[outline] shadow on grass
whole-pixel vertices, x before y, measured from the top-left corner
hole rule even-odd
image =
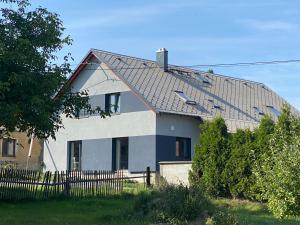
[[[219,206],[220,207],[224,207],[228,209],[230,211],[236,214],[240,222],[244,225],[300,225],[300,217],[294,218],[296,217],[282,219],[276,218],[268,211],[267,207],[263,204],[254,202],[246,201],[235,200],[223,199],[217,199],[219,200],[215,200],[215,204]]]

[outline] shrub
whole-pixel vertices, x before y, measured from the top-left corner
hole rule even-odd
[[[192,169],[189,176],[191,184],[201,184],[204,188],[207,193],[214,196],[226,196],[228,193],[226,186],[221,174],[225,167],[226,161],[228,157],[228,134],[226,125],[224,119],[220,118],[217,118],[211,121],[205,121],[200,127],[201,131],[198,143],[195,148],[195,154],[193,160]]]
[[[173,225],[186,224],[200,215],[209,211],[212,212],[212,206],[208,199],[204,196],[203,192],[200,188],[195,186],[188,188],[182,185],[177,186],[171,185],[167,185],[151,192],[141,194],[136,201],[134,205],[134,210],[140,215],[144,216],[148,216],[157,222],[161,222],[166,223]]]
[[[208,218],[205,224],[206,225],[239,225],[238,220],[235,215],[226,211],[217,211],[212,217]]]
[[[300,178],[299,180],[300,168],[300,119],[291,115],[289,108],[285,107],[282,112],[277,124],[276,124],[274,133],[271,137],[270,142],[270,150],[262,158],[260,167],[260,171],[256,172],[257,180],[262,190],[263,197],[268,200],[267,201],[269,209],[278,217],[285,217],[291,215],[300,215]]]
[[[224,180],[228,181],[227,182],[230,193],[233,197],[245,198],[249,198],[251,194],[251,187],[254,183],[254,179],[252,173],[252,166],[254,162],[254,152],[255,147],[254,142],[254,137],[253,133],[249,130],[243,130],[239,129],[236,133],[233,134],[230,140],[230,150],[231,148],[229,159],[227,160],[225,168],[223,172]]]

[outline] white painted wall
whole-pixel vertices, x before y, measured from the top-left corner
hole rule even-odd
[[[99,139],[95,140],[83,140],[82,143],[82,170],[111,170],[112,168],[112,140],[110,139]]]
[[[151,171],[155,171],[156,169],[156,136],[154,135],[150,135],[152,136],[146,135],[148,136],[139,136],[129,137],[129,160],[128,158],[129,166],[129,171],[138,172],[145,171],[147,166],[149,166]]]
[[[87,65],[77,78],[75,82],[73,83],[73,87],[75,91],[86,90],[88,90],[90,96],[95,95],[117,92],[130,91],[130,88],[125,84],[110,70],[106,70],[107,68],[105,64],[101,63],[100,63],[96,60],[95,60],[91,63],[96,63],[94,64]]]
[[[147,110],[148,111],[143,111],[124,113],[113,115],[104,119],[100,118],[100,116],[94,116],[78,119],[63,118],[64,129],[60,129],[56,134],[56,141],[50,138],[45,144],[45,150],[44,161],[46,165],[45,170],[67,170],[67,141],[82,140],[100,139],[118,137],[124,137],[150,135],[155,135],[156,131],[156,115],[153,111]],[[94,71],[95,65],[88,65],[81,73],[73,84],[74,90],[78,91],[88,89],[94,105],[97,103],[97,98],[93,98],[93,95],[98,95],[115,92],[125,92],[130,91],[126,84],[119,80],[120,79],[109,70],[103,70],[99,67]],[[97,154],[95,149],[91,149],[91,154]],[[99,105],[104,103],[99,100]],[[85,168],[90,168],[87,164]],[[121,99],[121,108],[122,106],[122,97]],[[85,147],[83,143],[83,152]],[[105,69],[105,65],[101,64]],[[82,160],[88,160],[87,158]]]

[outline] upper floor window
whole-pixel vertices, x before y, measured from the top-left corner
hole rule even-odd
[[[106,94],[105,97],[105,108],[106,112],[116,113],[120,113],[120,93],[113,93],[109,94]]]
[[[15,157],[16,153],[16,149],[17,141],[14,139],[7,138],[3,138],[1,142],[1,147],[2,157]]]

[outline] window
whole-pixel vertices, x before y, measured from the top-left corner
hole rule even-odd
[[[212,105],[212,109],[217,109],[222,110],[222,107],[216,103],[215,103],[213,99],[208,99],[208,103]]]
[[[176,148],[175,155],[177,160],[189,160],[191,159],[190,150],[190,139],[188,138],[178,138],[177,136],[176,141]]]
[[[257,114],[262,115],[264,115],[264,112],[258,107],[254,106],[253,108]]]
[[[187,104],[194,105],[196,105],[196,102],[192,100],[187,96],[186,96],[184,92],[180,91],[175,91],[176,95],[181,99]]]
[[[3,138],[2,141],[1,147],[2,151],[2,157],[15,157],[17,141],[14,139],[7,138]]]
[[[280,110],[279,112],[274,106],[267,105],[267,107],[266,105],[267,109],[277,117],[279,117],[281,113],[280,114]]]
[[[113,143],[112,148],[113,146],[112,153],[112,160],[113,166],[112,164],[113,170],[128,169],[128,138],[126,137],[122,138],[113,138]]]
[[[82,145],[81,141],[71,141],[67,143],[69,143],[68,158],[68,169],[71,170],[81,170],[81,159],[82,151],[81,147]]]
[[[209,85],[210,85],[210,84],[209,80],[204,77],[202,77],[204,76],[199,73],[195,73],[196,75],[196,79],[204,84]]]
[[[105,97],[105,108],[106,112],[116,113],[120,113],[120,93],[113,93],[109,94],[106,94]]]

